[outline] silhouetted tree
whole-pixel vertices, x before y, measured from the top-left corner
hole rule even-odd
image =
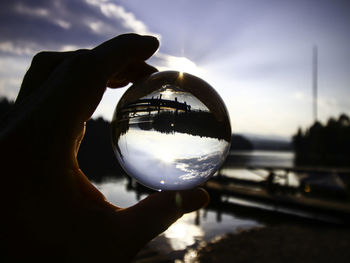
[[[91,119],[86,123],[86,132],[83,140],[80,147],[78,155],[78,160],[81,168],[87,175],[90,179],[96,181],[101,181],[104,177],[119,176],[122,174],[122,169],[114,155],[111,143],[110,127],[110,123],[101,118],[95,119],[97,120]]]
[[[0,118],[4,116],[11,108],[13,105],[13,101],[11,101],[4,97],[5,98],[0,98]]]
[[[325,126],[318,122],[314,123],[311,127],[304,132],[299,128],[298,132],[293,138],[293,142],[296,155],[296,164],[309,165],[322,165],[345,166],[350,166],[350,121],[348,116],[342,113],[338,119],[330,118]]]
[[[86,127],[86,133],[79,150],[78,159],[80,167],[87,175],[91,179],[95,181],[100,181],[107,176],[119,176],[123,173],[122,169],[114,155],[111,144],[110,133],[110,123],[100,118],[96,120],[92,119],[87,122]],[[6,113],[10,110],[14,103],[6,98],[0,98],[0,122],[6,119]]]

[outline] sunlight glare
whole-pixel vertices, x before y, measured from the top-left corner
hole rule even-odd
[[[168,89],[167,89],[161,94],[167,97],[171,96],[174,92],[172,91],[174,90]]]
[[[168,67],[172,70],[176,70],[180,72],[180,74],[185,72],[188,73],[198,76],[204,75],[203,74],[204,70],[198,67],[194,62],[189,59],[185,57],[177,57],[173,56],[168,58]],[[178,76],[181,77],[181,76],[182,75]]]
[[[174,159],[174,154],[172,152],[165,148],[158,148],[158,150],[154,153],[162,162],[166,163],[170,163],[174,162],[175,158]]]
[[[195,217],[195,213],[191,213],[185,215],[178,221],[169,227],[164,233],[167,239],[168,238],[173,249],[178,250],[186,249],[187,248],[195,243],[198,237],[203,237],[204,233],[201,227],[193,224],[193,221]]]

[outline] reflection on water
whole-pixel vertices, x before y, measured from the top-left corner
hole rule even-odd
[[[255,226],[259,226],[257,221],[246,219],[242,219],[231,214],[227,214],[223,212],[218,212],[202,209],[197,212],[193,212],[185,215],[181,218],[162,234],[151,242],[151,245],[156,249],[160,250],[164,254],[171,253],[174,251],[183,251],[183,255],[188,248],[196,248],[204,241],[206,242],[212,240],[214,237],[237,231],[239,229],[249,228]],[[126,187],[127,183],[127,179],[111,179],[95,185],[106,197],[111,202],[121,207],[128,207],[136,204],[140,200],[146,197],[146,195],[137,196],[136,192],[128,191]]]
[[[164,236],[168,239],[172,249],[177,250],[183,250],[190,246],[193,246],[197,242],[204,238],[205,233],[201,226],[194,224],[195,217],[197,216],[195,212],[190,214],[184,215],[181,219],[171,226],[170,226],[168,230],[164,232]]]
[[[174,250],[183,250],[191,248],[195,248],[203,241],[209,241],[218,236],[233,232],[239,229],[252,227],[260,225],[257,221],[249,219],[242,219],[232,213],[228,214],[224,212],[202,209],[197,213],[195,212],[185,215],[174,224],[166,231],[156,239],[152,241],[153,245],[162,250],[162,253],[170,253]],[[128,207],[133,205],[147,196],[144,194],[138,194],[131,190],[127,190],[127,180],[123,178],[121,179],[110,179],[96,185],[99,190],[107,197],[109,201],[121,207]],[[244,160],[244,163],[248,163],[253,166],[263,163],[263,165],[274,164],[273,166],[280,166],[281,160],[286,165],[292,165],[293,161],[293,154],[287,153],[254,151],[249,153],[245,152],[236,152],[230,153],[230,156],[235,156],[240,160]],[[233,169],[229,165],[225,165],[219,172],[226,176],[241,179],[260,181],[265,180],[268,175],[267,171],[263,169],[258,169],[253,171],[245,169]],[[297,185],[298,181],[296,176],[291,172],[288,180],[290,185]],[[158,166],[165,174],[167,173],[166,166]],[[188,163],[182,162],[188,165],[188,170],[194,164],[189,161]],[[248,204],[244,203],[244,205],[251,205],[255,206],[258,204],[252,202]],[[168,158],[172,159],[172,156],[163,156],[164,161]],[[236,199],[235,203],[248,202]],[[186,154],[191,155],[191,147]],[[143,167],[144,171],[148,168]],[[186,255],[190,256],[191,252]],[[161,137],[163,134],[157,135]]]
[[[212,193],[212,204],[205,209],[185,215],[175,223],[166,231],[152,241],[149,246],[171,260],[178,260],[174,262],[195,262],[196,251],[204,242],[219,238],[225,234],[248,228],[261,226],[261,222],[270,222],[271,219],[276,220],[276,213],[289,217],[293,214],[293,221],[296,215],[303,219],[317,219],[324,222],[341,223],[341,219],[326,213],[305,210],[297,206],[284,206],[277,203],[269,203],[262,200],[250,200],[238,195],[234,197],[220,193],[220,202],[215,202],[215,193]],[[236,190],[240,187],[249,187],[249,191],[254,193],[262,190],[261,182],[265,182],[270,173],[262,167],[270,166],[274,167],[275,177],[274,183],[283,185],[287,185],[296,189],[300,183],[300,174],[296,174],[291,171],[283,173],[283,167],[292,167],[294,155],[290,153],[266,152],[252,152],[250,153],[231,153],[230,156],[237,156],[240,160],[244,160],[243,164],[233,165],[229,162],[220,170],[217,176],[222,175],[234,181]],[[126,179],[106,181],[96,185],[110,201],[122,207],[127,207],[136,203],[147,195],[128,190]],[[242,168],[248,163],[253,167]],[[264,212],[269,211],[269,216]],[[249,183],[243,181],[245,180],[249,181]],[[261,166],[256,168],[253,166]]]
[[[105,196],[110,202],[122,208],[130,207],[131,206],[135,204],[146,196],[138,196],[136,192],[132,191],[127,191],[126,187],[127,181],[125,178],[120,179],[108,178],[101,183],[96,183],[94,184]]]
[[[186,214],[175,223],[166,231],[151,242],[150,246],[172,260],[179,259],[189,262],[196,256],[196,250],[204,242],[208,242],[225,234],[253,227],[261,226],[261,223],[244,214],[240,214],[243,218],[239,216],[235,211],[228,213],[222,211],[218,208],[211,207],[212,210],[202,209],[197,212]],[[111,202],[121,207],[128,207],[133,205],[147,196],[144,194],[138,194],[131,190],[127,190],[127,180],[125,178],[117,180],[113,179],[96,185],[105,195]],[[253,152],[230,153],[230,156],[236,156],[239,160],[243,160],[253,166],[261,164],[265,165],[272,164],[276,167],[280,167],[281,160],[286,165],[292,165],[293,161],[293,154],[288,153],[268,152],[263,152]],[[241,179],[257,181],[264,181],[268,175],[267,171],[263,169],[250,170],[241,168],[233,168],[230,164],[226,164],[219,172],[226,176]],[[227,201],[246,206],[252,206],[262,208],[269,210],[276,210],[277,208],[237,198],[233,201],[231,196]],[[289,185],[297,185],[299,182],[296,175],[290,172],[288,177]],[[194,164],[188,163],[188,170]],[[172,157],[166,156],[161,157],[165,159]],[[249,189],[254,190],[254,185]],[[286,214],[291,211],[285,211]],[[293,211],[294,214],[299,211]]]
[[[294,152],[280,151],[260,151],[231,151],[228,156],[227,160],[230,167],[235,166],[252,166],[279,167],[290,168],[294,167]]]
[[[224,167],[220,170],[220,174],[225,177],[248,181],[261,182],[266,181],[270,173],[268,170],[260,169],[253,169],[249,170],[245,169],[233,169],[228,167]],[[286,185],[297,188],[300,184],[299,175],[294,172],[289,172],[287,173],[283,170],[274,170],[275,176],[274,183],[282,185]]]

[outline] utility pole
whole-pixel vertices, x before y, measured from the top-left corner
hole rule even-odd
[[[317,122],[318,118],[318,111],[317,113],[318,107],[317,108],[318,102],[317,104],[318,94],[318,70],[318,48],[316,45],[313,47],[312,64],[312,84],[313,102],[313,114],[314,122]]]

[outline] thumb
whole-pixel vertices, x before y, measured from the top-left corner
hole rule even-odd
[[[127,209],[129,214],[128,218],[133,222],[135,227],[133,231],[138,234],[139,238],[145,239],[142,242],[147,242],[149,241],[167,229],[172,224],[184,214],[197,210],[207,205],[209,201],[209,194],[202,188],[196,188],[191,190],[175,191],[168,191],[156,193],[151,195],[134,206]]]

